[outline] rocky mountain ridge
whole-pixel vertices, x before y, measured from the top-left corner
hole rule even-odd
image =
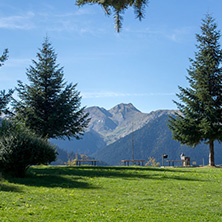
[[[148,122],[165,114],[170,115],[174,113],[174,110],[161,110],[153,111],[149,113],[143,113],[136,108],[131,103],[127,104],[121,103],[108,110],[101,107],[95,106],[90,107],[86,108],[86,112],[90,113],[91,120],[87,129],[82,139],[80,140],[73,139],[70,141],[67,140],[53,139],[52,142],[65,150],[90,155],[94,153],[99,149],[113,143],[119,139],[124,137],[132,132],[141,128],[147,124]]]
[[[106,144],[110,144],[123,137],[124,137],[132,132],[141,128],[145,125],[151,120],[159,117],[165,114],[171,115],[176,111],[170,110],[162,110],[154,111],[150,113],[143,113],[136,108],[131,103],[127,104],[121,103],[109,110],[102,108],[96,106],[87,108],[86,110],[90,115],[91,120],[88,127],[87,132],[94,131],[98,133],[99,135],[103,137]]]

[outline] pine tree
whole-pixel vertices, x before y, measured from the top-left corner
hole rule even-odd
[[[215,166],[214,155],[214,143],[216,140],[220,142],[222,141],[222,71],[221,67],[222,57],[222,52],[220,48],[219,40],[221,36],[214,19],[208,14],[207,14],[205,19],[202,20],[201,33],[196,35],[198,44],[197,47],[198,50],[195,54],[195,60],[190,59],[191,65],[188,70],[188,74],[187,79],[190,85],[190,88],[185,88],[179,87],[180,92],[177,96],[182,103],[176,102],[180,112],[176,114],[175,118],[171,117],[169,121],[169,126],[172,131],[174,139],[186,145],[195,147],[202,142],[209,144],[209,166]]]
[[[77,84],[67,84],[63,78],[63,67],[60,68],[56,62],[57,56],[50,42],[46,38],[42,45],[42,47],[37,54],[38,61],[33,60],[33,66],[30,66],[26,73],[28,79],[30,84],[24,84],[20,81],[18,81],[18,87],[16,88],[20,100],[15,102],[14,105],[15,112],[18,119],[24,121],[26,125],[40,136],[46,138],[69,138],[74,137],[78,139],[80,135],[82,135],[89,122],[88,115],[85,111],[85,107],[81,108],[81,99],[80,94],[76,89]]]
[[[112,11],[114,12],[115,27],[117,30],[117,32],[119,32],[122,26],[122,21],[123,19],[122,14],[124,14],[125,10],[129,8],[130,7],[134,7],[134,10],[137,18],[141,21],[144,16],[144,10],[148,3],[148,0],[77,0],[76,2],[78,6],[82,6],[86,4],[96,4],[101,5],[104,9],[107,15],[111,15]]]

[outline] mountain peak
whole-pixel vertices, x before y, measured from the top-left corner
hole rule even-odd
[[[135,107],[132,103],[125,104],[127,103],[121,103],[115,106],[111,109],[108,111],[111,113],[117,113],[117,112],[119,113],[123,113],[131,111],[137,112],[141,112],[136,108]]]

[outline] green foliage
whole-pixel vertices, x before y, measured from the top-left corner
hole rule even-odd
[[[156,159],[152,157],[149,157],[149,159],[147,163],[144,165],[146,166],[159,167],[160,165],[160,163],[155,161],[157,160]]]
[[[179,87],[180,93],[177,95],[181,103],[175,102],[177,105],[180,112],[176,114],[176,118],[170,116],[169,126],[173,133],[173,138],[179,141],[183,144],[194,147],[203,142],[210,144],[210,153],[209,164],[214,166],[213,143],[215,140],[222,141],[222,73],[221,65],[222,61],[222,52],[220,48],[219,40],[221,35],[219,31],[217,31],[217,26],[213,18],[209,15],[207,15],[202,24],[201,29],[201,35],[197,34],[196,36],[198,44],[197,47],[198,50],[195,54],[195,59],[190,59],[191,65],[188,71],[188,75],[187,79],[190,85],[190,88],[185,88]]]
[[[7,173],[11,173],[16,176],[23,177],[26,171],[31,165],[46,164],[51,163],[49,162],[55,161],[57,154],[53,146],[50,145],[47,141],[37,137],[36,135],[32,133],[27,129],[22,124],[10,121],[3,120],[1,124],[0,133],[0,167],[3,171]]]
[[[30,85],[24,84],[19,80],[17,90],[20,101],[15,101],[14,106],[17,118],[25,122],[27,126],[33,130],[42,137],[47,138],[61,138],[68,137],[66,138],[74,137],[79,138],[83,133],[88,124],[89,120],[87,118],[88,114],[85,111],[85,107],[81,108],[81,99],[80,94],[76,89],[76,85],[65,83],[63,77],[63,68],[59,68],[59,66],[56,62],[57,55],[46,37],[42,45],[42,49],[37,54],[38,61],[33,60],[34,65],[27,69],[27,75]]]
[[[11,101],[11,97],[13,93],[13,90],[9,90],[7,94],[4,89],[3,91],[2,89],[2,91],[0,91],[0,115],[3,113],[8,114],[6,113],[10,113],[9,112],[7,108],[8,103]]]
[[[122,14],[124,14],[125,10],[129,8],[130,7],[134,7],[134,10],[137,18],[140,20],[144,17],[144,10],[148,3],[148,0],[76,0],[76,2],[78,6],[82,6],[86,4],[97,4],[103,7],[107,15],[111,15],[111,14],[113,10],[114,14],[115,27],[117,31],[118,32],[119,32],[122,26],[122,21],[123,19]]]
[[[78,159],[69,160],[71,159],[69,159],[66,164],[68,166],[76,166],[77,160]]]
[[[76,166],[77,164],[77,160],[89,160],[89,156],[88,156],[85,154],[78,154],[80,155],[76,154],[75,155],[74,154],[75,158],[72,158],[73,154],[71,153],[70,152],[69,158],[66,164],[66,165],[71,166]]]
[[[13,90],[9,90],[8,94],[7,92],[6,94],[5,90],[1,90],[3,91],[0,91],[0,116],[3,113],[8,113],[7,106],[11,99],[11,96],[13,92]],[[5,61],[7,60],[8,56],[8,49],[5,49],[1,57],[0,58],[0,67],[3,66]]]
[[[120,221],[124,222],[143,221],[179,221],[190,221],[194,222],[205,221],[213,222],[217,221],[221,221],[222,187],[222,168],[168,168],[124,167],[64,167],[39,166],[30,168],[29,177],[23,178],[9,178],[1,182],[0,187],[0,221],[14,221],[18,222],[27,221],[76,221],[80,222],[93,221],[105,222],[110,221]]]

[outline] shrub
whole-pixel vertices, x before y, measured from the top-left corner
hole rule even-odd
[[[78,159],[69,160],[71,159],[69,159],[66,164],[68,166],[76,166],[77,160]]]
[[[149,161],[144,165],[146,166],[159,167],[160,165],[160,163],[155,161],[157,160],[156,159],[152,157],[149,157]]]
[[[26,170],[32,165],[47,164],[53,161],[55,161],[57,153],[55,150],[54,146],[50,145],[48,141],[37,137],[36,135],[26,128],[20,123],[4,120],[1,125],[0,130],[0,167],[4,172],[13,174],[13,176],[24,177]]]

